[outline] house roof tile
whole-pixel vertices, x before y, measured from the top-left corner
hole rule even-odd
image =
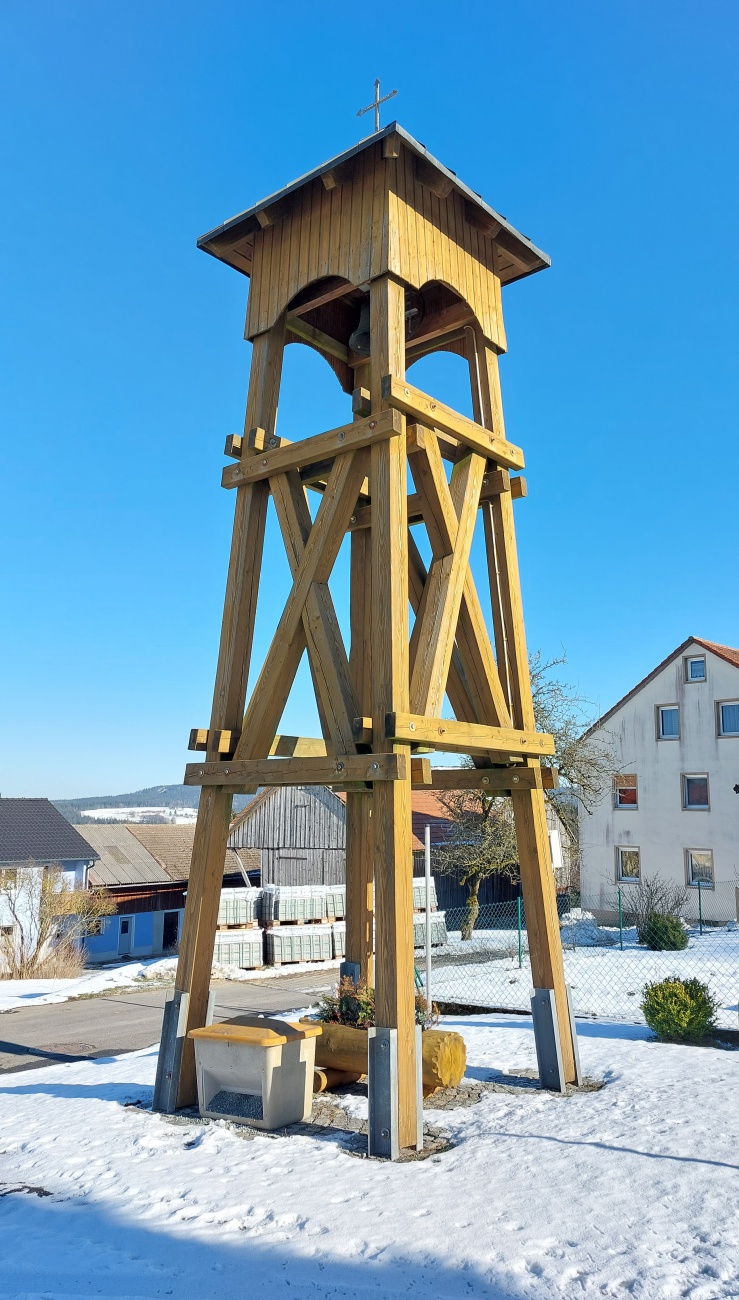
[[[178,824],[130,824],[127,828],[159,863],[170,880],[175,882],[188,881],[195,830],[194,825]],[[257,850],[243,850],[237,855],[234,850],[228,848],[224,868],[224,875],[241,874],[239,858],[246,870],[259,869],[261,856]]]
[[[47,864],[72,861],[91,861],[97,859],[98,854],[90,844],[46,798],[0,798],[0,864],[19,864],[30,860]]]

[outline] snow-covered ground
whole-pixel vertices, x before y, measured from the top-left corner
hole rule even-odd
[[[124,808],[117,806],[101,806],[93,809],[84,809],[84,816],[91,819],[107,821],[118,821],[124,823],[144,823],[162,819],[165,823],[194,825],[197,817],[197,807],[145,806],[133,806]]]
[[[707,983],[719,1005],[717,1024],[736,1029],[739,992],[739,929],[722,928],[691,933],[688,948],[674,952],[653,952],[638,944],[635,930],[624,930],[624,950],[620,951],[618,930],[602,930],[605,946],[563,947],[565,974],[572,991],[575,1012],[579,1015],[600,1016],[644,1022],[639,1007],[645,983],[675,975],[684,978],[696,977]],[[516,930],[475,931],[472,940],[462,941],[459,932],[450,933],[447,946],[433,951],[431,992],[433,1000],[528,1011],[532,987],[530,965],[524,939],[521,968],[518,963]]]
[[[223,1124],[174,1123],[130,1105],[151,1102],[156,1050],[2,1076],[0,1112],[0,1196],[0,1293],[8,1300],[77,1300],[84,1296],[121,1300],[218,1300],[236,1296],[252,1300],[363,1300],[394,1296],[544,1300],[612,1296],[721,1300],[739,1295],[739,1160],[737,1156],[739,1053],[653,1044],[641,1027],[588,1022],[578,1025],[585,1073],[606,1080],[602,1090],[563,1098],[528,1089],[489,1093],[468,1109],[426,1112],[428,1121],[446,1129],[455,1147],[424,1162],[393,1165],[354,1158],[334,1131],[246,1139]],[[468,1046],[468,1078],[482,1081],[536,1068],[531,1021],[525,1017],[488,1016],[447,1023],[463,1032]]]
[[[82,976],[72,979],[0,980],[0,1012],[46,1003],[60,1003],[72,998],[102,993],[114,989],[139,986],[142,982],[165,983],[173,981],[177,964],[177,958],[154,958],[146,960],[122,963],[86,971]],[[325,962],[293,963],[287,967],[244,970],[231,966],[213,965],[212,974],[214,980],[242,981],[273,978],[325,969],[331,979],[338,972],[338,960]]]

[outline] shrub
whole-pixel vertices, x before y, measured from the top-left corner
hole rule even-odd
[[[717,1005],[707,986],[698,979],[681,980],[678,976],[645,985],[641,1007],[647,1023],[660,1040],[669,1042],[700,1043],[714,1026]]]
[[[643,941],[649,949],[663,951],[675,951],[685,949],[688,945],[688,936],[680,919],[672,915],[661,915],[656,913],[647,917],[643,932]]]
[[[635,886],[629,886],[625,900],[625,912],[629,917],[630,923],[636,926],[639,943],[646,943],[646,927],[652,916],[667,917],[665,916],[679,917],[682,913],[687,897],[687,887],[665,880],[657,874],[643,879]]]
[[[351,1027],[365,1030],[375,1025],[375,989],[363,982],[356,984],[347,976],[343,976],[334,992],[324,994],[316,1005],[316,1016],[321,1022],[342,1024]],[[429,1028],[439,1020],[435,1007],[430,1009],[421,991],[415,994],[415,1021],[424,1028]]]

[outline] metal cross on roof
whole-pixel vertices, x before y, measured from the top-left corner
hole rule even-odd
[[[397,90],[393,90],[380,99],[380,80],[376,78],[374,83],[375,97],[371,104],[358,111],[357,116],[361,116],[374,109],[375,117],[375,132],[379,132],[380,128],[380,104],[392,98],[398,93]]]

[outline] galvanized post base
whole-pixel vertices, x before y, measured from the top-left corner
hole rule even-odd
[[[339,970],[340,979],[347,977],[356,985],[360,984],[361,974],[361,967],[359,962],[342,961]]]
[[[176,1109],[189,994],[175,990],[167,995],[164,1008],[162,1031],[153,1100],[153,1110],[166,1114],[173,1114]]]
[[[397,1040],[397,1029],[376,1027],[368,1029],[368,1074],[369,1120],[368,1155],[393,1160],[399,1157]]]
[[[419,1151],[423,1150],[423,1133],[424,1127],[423,1104],[423,1070],[422,1047],[422,1029],[420,1025],[416,1025],[416,1074],[417,1096],[417,1126],[416,1149]]]
[[[575,1072],[575,1084],[579,1087],[582,1082],[582,1074],[580,1061],[578,1040],[570,986],[566,985],[569,1019],[573,1049]]]
[[[554,990],[546,989],[535,989],[531,1001],[535,1041],[541,1088],[562,1093],[566,1092],[560,1035]]]

